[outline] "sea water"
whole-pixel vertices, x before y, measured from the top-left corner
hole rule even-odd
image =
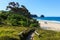
[[[42,20],[47,21],[53,22],[60,23],[60,17],[32,17],[38,21]]]

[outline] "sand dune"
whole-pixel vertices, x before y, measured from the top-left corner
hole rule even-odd
[[[60,31],[60,23],[48,21],[40,20],[39,23],[40,23],[40,27],[43,29],[50,30]]]

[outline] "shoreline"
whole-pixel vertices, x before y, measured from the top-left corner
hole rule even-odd
[[[60,31],[60,22],[54,21],[50,21],[44,20],[40,20],[39,23],[41,28],[47,30],[49,30]]]
[[[55,23],[60,23],[60,21],[56,21],[50,20],[37,20],[39,21],[43,21]]]

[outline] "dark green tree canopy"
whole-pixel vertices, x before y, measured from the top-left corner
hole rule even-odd
[[[15,2],[10,2],[9,5],[7,6],[7,8],[6,8],[7,10],[10,9],[10,11],[15,12],[15,13],[18,13],[23,15],[26,16],[26,17],[31,18],[31,15],[30,12],[28,10],[24,5],[21,5],[21,7],[18,2],[15,3]],[[19,6],[20,6],[20,7]]]

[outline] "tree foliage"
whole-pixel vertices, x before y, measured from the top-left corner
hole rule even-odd
[[[8,9],[6,10],[10,9],[10,11],[21,14],[29,18],[32,18],[30,17],[31,15],[27,8],[23,5],[22,4],[20,8],[19,3],[15,2],[17,3],[13,2],[10,2],[6,9]]]
[[[14,26],[18,26],[31,27],[29,26],[37,27],[38,25],[37,21],[31,17],[31,15],[28,9],[23,5],[20,6],[19,3],[15,2],[17,3],[13,2],[10,2],[8,6],[7,5],[7,9],[11,9],[7,11],[1,11],[0,14],[0,23],[2,23],[6,25]]]

